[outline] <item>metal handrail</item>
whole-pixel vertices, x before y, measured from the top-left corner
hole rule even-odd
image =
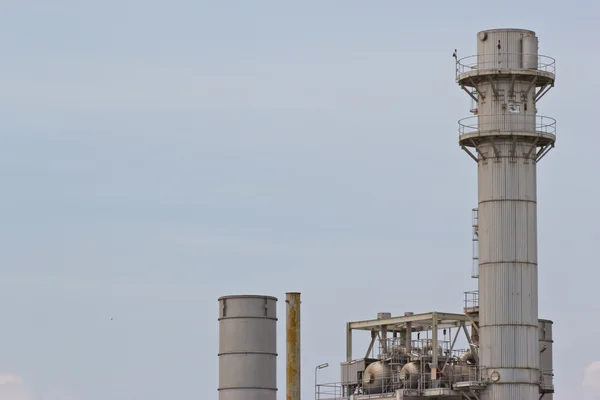
[[[496,120],[482,125],[480,122],[480,117],[505,117],[504,122],[511,124],[520,122],[525,123],[530,122],[524,119],[529,117],[522,116],[520,118],[517,114],[510,114],[482,115],[478,115],[464,118],[458,121],[459,125],[459,135],[481,132],[498,131],[503,129],[498,128],[499,122]],[[556,132],[556,119],[546,116],[535,116],[536,125],[535,128],[535,133],[555,136]]]
[[[460,75],[477,70],[485,70],[507,68],[519,70],[535,70],[555,74],[556,69],[555,64],[555,59],[551,57],[543,55],[531,53],[508,53],[502,52],[500,53],[494,53],[473,55],[461,58],[456,61],[456,73],[457,79]],[[522,63],[525,57],[537,57],[537,68],[528,68],[522,67]],[[515,68],[510,66],[518,63],[521,67]]]
[[[472,365],[468,366],[467,373],[455,374],[451,382],[453,383],[464,382],[470,382],[487,383],[487,367],[478,365]]]
[[[478,308],[479,306],[479,292],[477,291],[467,291],[469,292],[464,292],[465,297],[464,300],[464,308]]]
[[[315,391],[316,395],[316,400],[326,400],[330,399],[333,400],[350,399],[352,395],[356,394],[360,396],[361,399],[368,399],[385,397],[396,390],[395,386],[389,382],[393,382],[394,376],[388,376],[383,379],[388,383],[379,388],[378,393],[370,393],[367,391],[359,389],[356,393],[351,393],[346,390],[341,382],[328,383],[318,384]]]
[[[386,397],[398,390],[408,389],[411,390],[424,390],[438,388],[444,388],[453,389],[455,384],[460,383],[485,384],[487,381],[486,367],[477,365],[464,365],[465,371],[452,372],[448,370],[432,379],[431,372],[421,371],[413,375],[418,378],[416,381],[410,380],[413,384],[407,386],[400,380],[397,373],[382,377],[378,377],[381,381],[381,387],[377,386],[377,390],[372,392],[362,387],[362,385],[351,385],[350,387],[341,382],[323,383],[316,385],[315,392],[317,400],[334,399],[349,399],[356,392],[362,399],[366,399]]]
[[[546,392],[553,392],[554,390],[554,386],[552,378],[554,376],[553,369],[548,369],[550,370],[540,370],[540,389]],[[545,381],[544,376],[546,376],[550,375],[551,377],[549,381]]]

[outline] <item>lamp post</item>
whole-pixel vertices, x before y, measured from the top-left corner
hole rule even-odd
[[[317,378],[318,370],[328,367],[330,365],[327,363],[323,363],[325,364],[321,364],[315,367],[315,400],[317,400],[318,396],[317,382]]]

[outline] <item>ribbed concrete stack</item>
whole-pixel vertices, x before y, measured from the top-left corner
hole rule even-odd
[[[482,400],[538,400],[540,395],[540,366],[538,314],[537,216],[536,175],[537,164],[555,142],[554,120],[538,115],[537,102],[554,83],[554,60],[538,55],[538,39],[533,31],[513,29],[499,29],[478,32],[478,54],[472,62],[458,61],[457,82],[476,101],[475,116],[461,121],[459,143],[478,163],[479,317],[480,364],[486,367],[491,384],[482,393]]]
[[[248,295],[237,295],[218,298],[219,305],[219,400],[277,400],[277,337],[277,298],[268,296]]]

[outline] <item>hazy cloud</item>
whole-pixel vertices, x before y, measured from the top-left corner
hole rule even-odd
[[[29,391],[22,379],[18,376],[11,374],[0,373],[0,400],[33,400],[34,398],[30,390]]]
[[[600,362],[593,362],[587,366],[584,372],[584,377],[583,381],[584,391],[587,399],[591,400],[600,399]]]

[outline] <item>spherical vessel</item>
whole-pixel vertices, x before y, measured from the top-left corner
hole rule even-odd
[[[419,385],[419,381],[421,377],[421,366],[420,362],[409,362],[403,366],[399,373],[398,378],[401,383],[402,383],[404,388],[409,389],[416,389]],[[422,375],[426,376],[427,374]]]
[[[384,392],[390,382],[391,374],[391,369],[388,363],[382,361],[378,361],[368,365],[363,374],[363,388],[366,394],[372,394]]]
[[[276,400],[277,387],[276,382],[276,361],[277,357],[276,328],[276,298],[268,296],[241,295],[237,296],[227,296],[219,298],[219,400]]]

